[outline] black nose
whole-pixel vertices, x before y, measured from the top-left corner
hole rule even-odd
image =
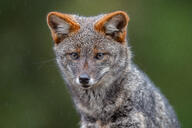
[[[80,75],[79,78],[79,82],[82,84],[88,84],[90,79],[89,75],[85,73],[84,73]]]

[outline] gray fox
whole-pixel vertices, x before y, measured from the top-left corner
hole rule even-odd
[[[93,17],[85,17],[69,14],[65,14],[58,12],[50,12],[47,17],[47,22],[51,32],[54,43],[54,48],[57,63],[72,97],[75,107],[81,118],[80,127],[83,128],[180,128],[178,120],[172,108],[167,100],[142,71],[133,63],[131,51],[128,42],[126,38],[129,19],[128,15],[123,11],[116,11],[111,13],[98,15]]]

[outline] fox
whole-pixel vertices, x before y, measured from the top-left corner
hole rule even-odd
[[[176,114],[166,98],[143,71],[133,62],[133,57],[127,36],[127,31],[128,23],[130,19],[127,13],[123,11],[116,11],[104,14],[101,14],[96,16],[86,17],[73,14],[68,14],[54,11],[47,14],[47,23],[51,33],[54,44],[53,48],[56,56],[56,61],[63,78],[72,98],[76,110],[80,117],[80,128],[180,128],[180,124],[176,115]]]

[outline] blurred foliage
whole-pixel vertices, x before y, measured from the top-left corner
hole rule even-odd
[[[117,10],[124,10],[130,15],[129,32],[129,41],[135,55],[134,60],[151,78],[167,97],[177,113],[180,121],[183,128],[188,128],[192,127],[191,117],[192,109],[191,94],[192,86],[191,78],[192,74],[192,61],[191,57],[192,53],[192,2],[188,0],[136,0],[132,1],[124,0],[74,0],[40,0],[1,0],[0,3],[0,80],[0,128],[78,128],[79,117],[74,108],[71,99],[62,79],[55,62],[55,57],[52,48],[53,44],[50,33],[46,24],[46,16],[49,11],[58,11],[68,13],[72,13],[86,16],[90,16]]]

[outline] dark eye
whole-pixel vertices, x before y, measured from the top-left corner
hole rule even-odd
[[[70,53],[70,56],[72,60],[77,60],[79,58],[79,54],[74,52]]]
[[[95,59],[100,60],[102,60],[104,57],[104,53],[98,53],[95,55]]]

